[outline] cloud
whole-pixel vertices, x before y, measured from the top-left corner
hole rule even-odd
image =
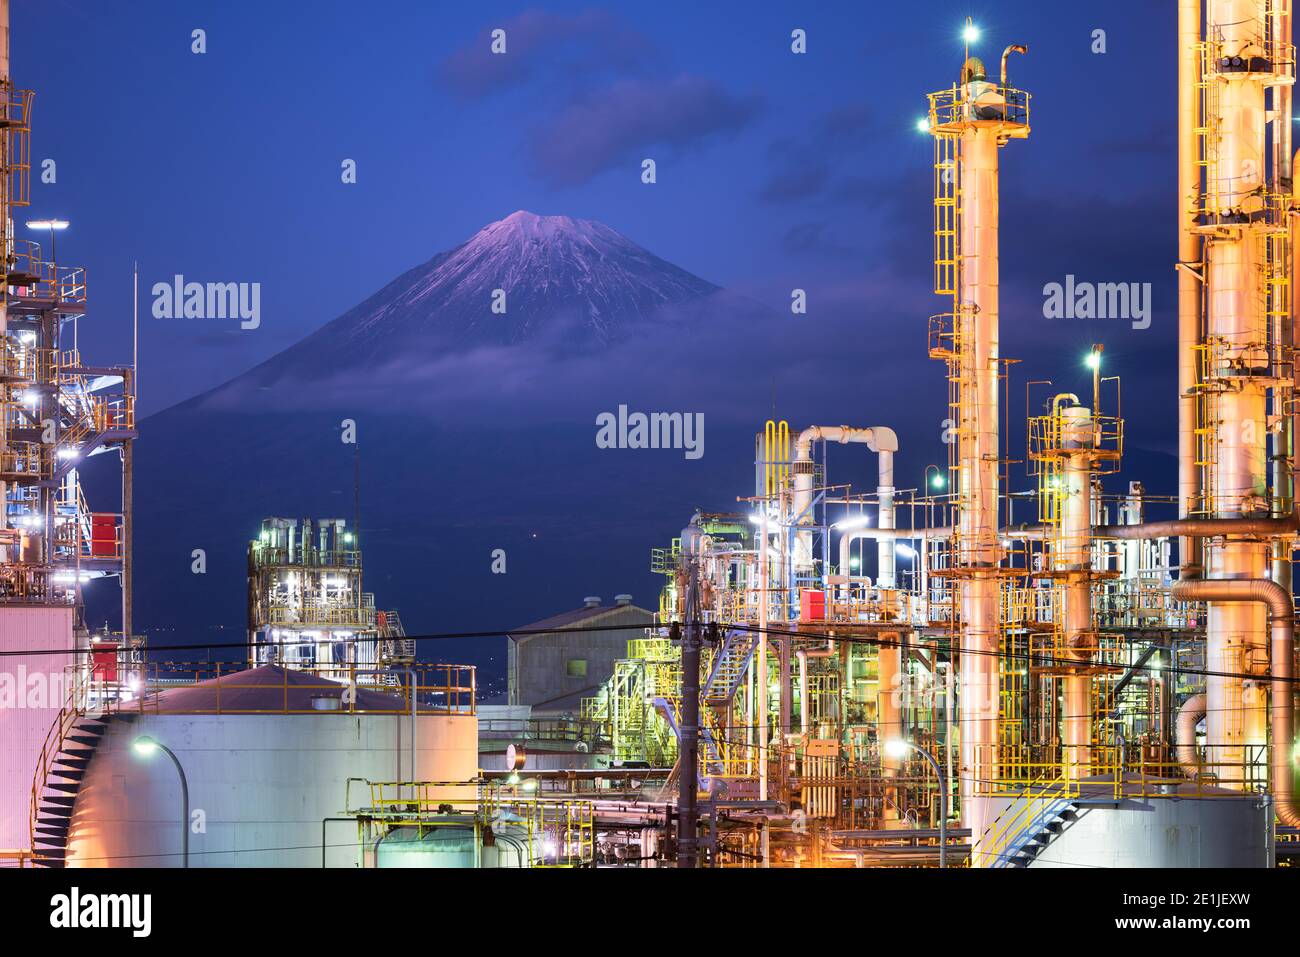
[[[732,134],[747,126],[760,110],[758,98],[730,94],[711,79],[682,74],[666,84],[630,78],[571,102],[555,118],[535,128],[531,137],[531,152],[542,173],[555,186],[571,186],[585,183],[603,171],[625,163],[636,163],[655,149],[683,152],[715,137]]]
[[[514,88],[547,73],[571,78],[611,72],[621,73],[641,67],[652,55],[652,46],[646,38],[603,11],[586,11],[575,14],[563,14],[534,9],[486,26],[472,43],[455,51],[443,61],[438,72],[443,82],[460,95],[478,99]],[[492,53],[492,32],[497,29],[505,30],[506,53]]]
[[[863,250],[833,238],[834,228],[825,220],[801,223],[789,228],[783,239],[783,247],[787,252],[819,256],[863,256]]]
[[[775,204],[812,200],[830,194],[840,196],[845,187],[836,185],[837,170],[846,166],[854,167],[858,165],[854,149],[864,145],[870,132],[871,113],[865,103],[853,103],[822,114],[803,137],[784,136],[772,141],[768,151],[774,165],[757,195],[762,201]],[[849,194],[840,198],[854,198]]]
[[[808,198],[822,194],[830,178],[830,171],[819,162],[814,161],[811,165],[792,164],[773,173],[760,190],[760,198],[767,202],[778,203]]]

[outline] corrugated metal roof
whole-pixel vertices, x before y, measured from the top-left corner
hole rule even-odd
[[[558,614],[520,627],[519,631],[542,631],[559,630],[579,624],[592,622],[590,621],[616,611],[638,611],[645,615],[648,623],[653,613],[638,606],[629,604],[595,607],[585,607]],[[514,640],[523,642],[534,635],[521,635],[517,637],[511,635]],[[628,627],[639,627],[633,624]]]

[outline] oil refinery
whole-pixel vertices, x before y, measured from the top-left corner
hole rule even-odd
[[[1019,326],[1000,322],[1000,203],[1018,188],[1000,169],[1004,156],[1034,151],[1031,120],[1069,104],[1040,105],[1014,78],[1034,54],[1033,37],[987,37],[967,19],[964,50],[926,67],[934,81],[901,114],[924,102],[932,203],[910,213],[932,223],[934,314],[888,332],[937,362],[916,389],[943,406],[947,456],[910,484],[894,464],[910,447],[898,397],[861,389],[834,420],[806,423],[755,410],[752,482],[690,514],[661,516],[665,540],[645,543],[661,592],[642,609],[627,592],[511,630],[494,615],[493,595],[459,595],[508,646],[508,703],[482,701],[479,667],[443,659],[437,641],[465,636],[403,627],[409,595],[373,568],[388,539],[361,540],[359,463],[354,517],[294,517],[252,481],[239,491],[265,517],[259,526],[224,530],[247,556],[246,631],[231,647],[156,643],[135,627],[134,515],[156,503],[134,497],[136,441],[149,441],[149,420],[136,421],[136,341],[122,337],[116,359],[81,354],[78,341],[93,320],[86,271],[55,259],[56,220],[32,221],[51,245],[15,238],[15,221],[32,202],[34,95],[9,77],[9,0],[0,0],[0,216],[5,274],[0,312],[0,865],[47,872],[84,868],[835,869],[946,869],[1293,868],[1300,859],[1294,553],[1300,545],[1297,349],[1300,333],[1300,207],[1292,129],[1296,56],[1290,0],[1178,0],[1167,4],[1177,49],[1176,166],[1162,172],[1177,194],[1177,348],[1163,362],[1176,377],[1177,474],[1133,474],[1126,463],[1126,408],[1103,342],[1082,355],[1091,389],[1058,391],[1049,368],[1018,368],[1028,416],[1016,417]],[[86,590],[120,584],[120,625],[97,630],[87,616]],[[121,497],[95,495],[81,484],[88,459],[104,457]],[[438,509],[434,494],[411,508]]]

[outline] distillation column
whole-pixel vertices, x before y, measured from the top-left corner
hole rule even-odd
[[[963,66],[960,86],[930,95],[930,131],[936,138],[936,293],[953,295],[952,352],[948,360],[957,409],[955,570],[960,593],[959,684],[960,785],[963,825],[971,829],[973,845],[978,845],[988,824],[988,802],[978,797],[998,776],[1000,612],[999,473],[1000,468],[999,389],[999,305],[998,300],[999,148],[1009,139],[1029,136],[1027,96],[1008,87],[1005,68],[1008,54],[1026,50],[1018,45],[1004,51],[1001,84],[991,82],[980,59],[969,57]],[[946,207],[956,209],[955,222],[945,216]],[[948,161],[945,151],[954,144],[954,156]]]
[[[1266,0],[1209,0],[1206,10],[1205,103],[1206,126],[1212,130],[1206,146],[1207,166],[1203,223],[1205,229],[1207,370],[1214,413],[1201,427],[1213,430],[1216,446],[1206,470],[1207,503],[1217,518],[1238,518],[1264,514],[1268,506],[1267,398],[1271,372],[1268,348],[1268,232],[1272,215],[1267,185],[1265,89],[1276,80],[1267,61]],[[1262,763],[1267,711],[1262,683],[1238,675],[1260,672],[1267,659],[1267,611],[1257,602],[1211,602],[1207,610],[1206,762],[1228,786],[1246,787],[1244,767]],[[1206,542],[1206,575],[1212,579],[1264,579],[1270,576],[1270,545],[1257,537],[1229,535]]]
[[[962,194],[961,245],[961,299],[957,320],[962,323],[962,415],[971,417],[959,428],[958,477],[962,507],[958,519],[958,562],[970,575],[961,582],[961,635],[959,684],[962,798],[966,815],[975,835],[983,832],[982,818],[978,824],[974,796],[978,782],[989,782],[997,778],[998,658],[999,653],[998,504],[1000,445],[998,403],[999,360],[998,273],[998,128],[970,124],[963,130],[960,145],[960,178]]]
[[[1064,459],[1061,481],[1061,536],[1055,544],[1054,568],[1064,575],[1063,614],[1065,657],[1080,664],[1063,676],[1061,735],[1064,763],[1069,780],[1077,781],[1090,774],[1093,724],[1092,678],[1088,664],[1095,654],[1091,591],[1091,533],[1093,513],[1093,450],[1096,444],[1091,409],[1073,404],[1061,409],[1061,453]]]

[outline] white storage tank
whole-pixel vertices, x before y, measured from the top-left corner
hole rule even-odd
[[[179,774],[164,753],[144,757],[131,745],[144,735],[173,750],[187,777],[190,803],[189,860],[190,867],[281,867],[360,866],[359,837],[355,821],[331,821],[370,797],[358,780],[468,782],[477,777],[477,723],[469,680],[468,695],[443,694],[443,705],[422,703],[415,720],[415,769],[410,768],[412,717],[402,696],[348,686],[302,672],[266,666],[147,696],[133,712],[114,714],[93,751],[72,808],[66,855],[68,866],[176,867],[182,865],[181,796]],[[474,785],[445,788],[448,800],[473,800]]]
[[[1113,784],[1082,785],[1083,801],[1072,807],[1033,856],[1029,868],[1261,868],[1273,865],[1273,807],[1267,795],[1246,794],[1184,779],[1155,783],[1148,781],[1129,790],[1142,796],[1106,801],[1105,791],[1113,791]]]
[[[376,868],[524,868],[541,855],[541,847],[535,836],[531,838],[526,824],[520,821],[511,822],[498,817],[491,827],[492,836],[486,843],[482,838],[482,833],[467,816],[454,814],[427,818],[422,827],[406,826],[394,828],[377,841],[374,848],[374,860]]]

